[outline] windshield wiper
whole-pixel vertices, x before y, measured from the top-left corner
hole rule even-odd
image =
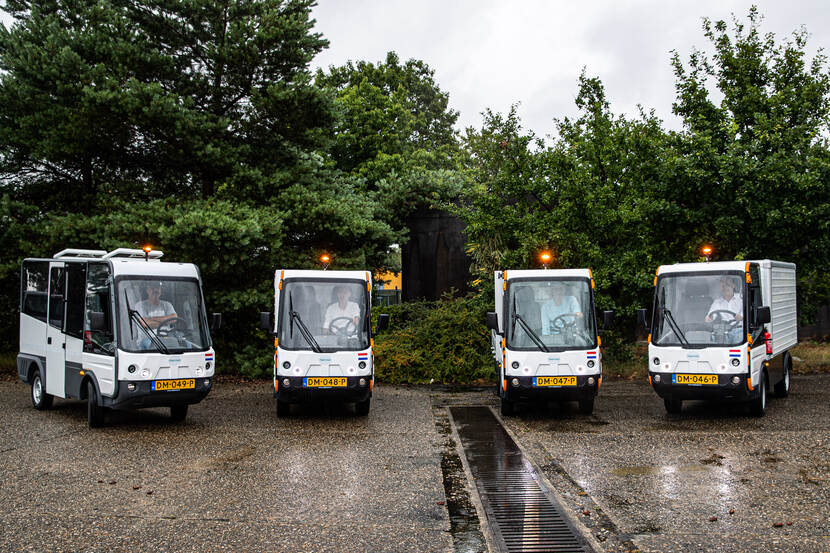
[[[160,353],[169,354],[170,352],[161,340],[155,333],[151,331],[149,325],[143,317],[135,310],[131,309],[128,298],[127,292],[125,289],[125,301],[129,319],[131,334],[134,330],[133,323],[134,318],[138,324],[139,328],[141,328],[150,340],[151,342]]]
[[[681,331],[670,310],[664,307],[663,306],[662,311],[674,333],[677,335],[681,343],[682,344],[688,346],[689,343],[682,331]]]
[[[313,335],[302,320],[298,312],[293,310],[293,298],[291,294],[289,294],[289,305],[290,327],[290,335],[293,336],[293,326],[295,319],[302,336],[316,353],[321,353],[322,350],[314,338]]]

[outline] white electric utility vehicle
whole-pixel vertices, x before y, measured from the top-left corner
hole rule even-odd
[[[593,291],[594,283],[590,269],[544,270],[495,271],[495,312],[487,312],[487,325],[491,330],[492,346],[498,378],[498,393],[501,399],[501,414],[512,415],[517,401],[578,401],[580,413],[591,414],[602,379],[602,358],[596,322]],[[606,310],[603,314],[603,328],[611,327],[614,312]]]
[[[795,264],[769,260],[677,264],[659,266],[655,280],[655,292],[651,322],[645,309],[638,310],[638,322],[650,329],[649,342],[649,379],[656,393],[662,398],[669,413],[680,412],[683,400],[716,399],[749,402],[751,412],[757,416],[764,416],[768,391],[773,384],[776,395],[784,398],[789,394],[792,359],[788,350],[797,344],[796,269]]]
[[[189,405],[200,402],[211,389],[215,363],[198,269],[194,264],[161,262],[162,251],[119,248],[113,251],[65,249],[50,259],[24,259],[21,267],[19,352],[17,362],[19,378],[31,386],[31,401],[37,410],[49,409],[55,397],[87,400],[89,427],[103,425],[106,410],[161,406],[170,407],[172,420],[185,419]],[[221,314],[213,314],[213,326],[221,325]]]
[[[260,326],[274,334],[274,393],[277,417],[289,415],[291,404],[323,399],[355,403],[356,414],[365,415],[369,412],[374,380],[373,333],[371,327],[371,274],[366,271],[277,270],[275,274],[274,320],[269,312],[260,313]],[[388,327],[389,316],[382,313],[378,318],[377,332]]]

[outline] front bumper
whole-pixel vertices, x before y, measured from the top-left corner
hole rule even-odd
[[[195,404],[203,400],[213,387],[214,381],[213,377],[207,378],[196,378],[196,387],[192,389],[163,391],[152,391],[152,381],[129,381],[119,380],[118,385],[118,393],[114,398],[102,397],[104,407],[115,409],[128,409],[150,407],[166,407]],[[129,390],[128,384],[136,384],[135,390]]]
[[[601,374],[577,376],[577,384],[573,386],[533,386],[534,377],[506,376],[507,384],[506,391],[502,387],[503,397],[511,401],[529,400],[573,401],[596,396],[599,388]],[[594,379],[594,384],[588,384],[589,377]],[[518,379],[518,386],[513,385],[513,379]]]
[[[323,399],[329,399],[347,402],[358,402],[363,401],[371,397],[373,375],[367,375],[361,376],[347,377],[347,385],[343,387],[307,387],[303,385],[304,377],[298,377],[278,376],[278,387],[274,393],[274,397],[289,403],[299,403]],[[365,382],[364,386],[359,385],[362,378]],[[283,385],[287,378],[289,386]]]
[[[659,397],[665,399],[688,400],[723,400],[746,401],[757,397],[759,388],[750,391],[747,386],[747,374],[718,374],[718,384],[708,385],[674,384],[672,378],[675,373],[649,372],[652,386]],[[739,378],[737,385],[732,383],[733,376]],[[656,375],[660,375],[660,382],[655,381]]]

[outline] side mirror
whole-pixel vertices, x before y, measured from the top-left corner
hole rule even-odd
[[[271,312],[260,312],[260,328],[267,331],[272,332],[273,328],[271,322]]]
[[[390,320],[390,314],[383,313],[378,315],[378,317],[375,334],[377,334],[388,329]]]
[[[756,324],[760,326],[771,322],[771,316],[770,307],[766,306],[761,307],[757,308],[755,319],[756,319]]]
[[[486,312],[486,324],[487,328],[499,334],[499,330],[497,313],[493,312]]]
[[[103,312],[98,312],[90,311],[89,314],[89,330],[94,331],[103,331],[107,330],[105,324],[105,317]]]
[[[614,310],[604,310],[602,317],[603,325],[603,329],[607,330],[614,326]]]
[[[212,313],[212,317],[210,326],[210,330],[213,331],[220,329],[222,324],[222,313]]]
[[[637,309],[637,325],[644,328],[649,328],[650,326],[649,320],[648,313],[647,309]]]

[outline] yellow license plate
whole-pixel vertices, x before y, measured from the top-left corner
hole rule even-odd
[[[673,376],[673,383],[678,384],[710,385],[718,385],[718,375],[710,374],[677,374]]]
[[[549,376],[547,377],[535,377],[533,380],[533,386],[577,386],[577,380],[576,376]]]
[[[347,387],[347,377],[309,377],[304,379],[303,383],[304,387]]]
[[[157,391],[165,391],[174,390],[191,389],[195,388],[195,379],[179,379],[175,380],[160,380],[152,382],[152,390]]]

